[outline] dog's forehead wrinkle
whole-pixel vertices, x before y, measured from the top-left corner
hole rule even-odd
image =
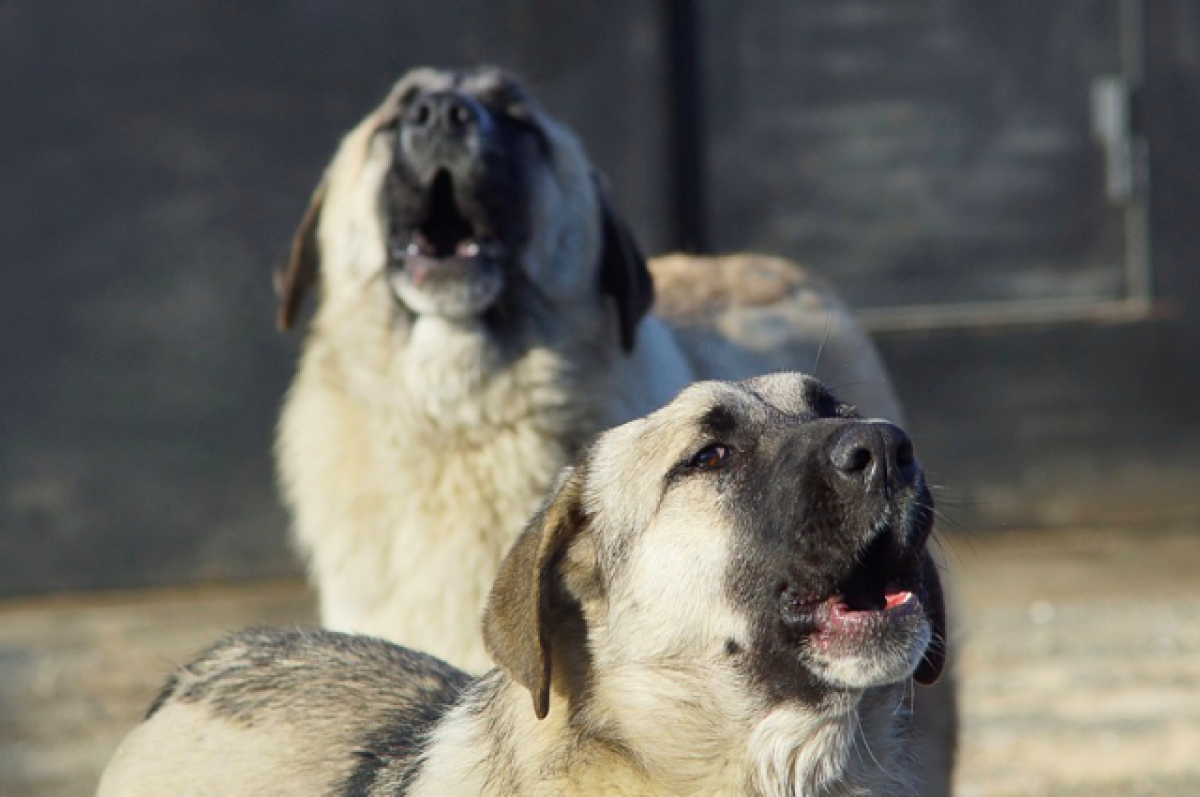
[[[824,382],[810,375],[799,372],[780,372],[751,378],[741,383],[745,389],[765,403],[781,411],[796,415],[813,414],[823,417],[835,417],[843,414],[843,404]]]

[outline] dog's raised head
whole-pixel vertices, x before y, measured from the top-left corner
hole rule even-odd
[[[285,330],[293,325],[306,292],[319,281],[323,300],[336,302],[343,296],[362,314],[364,292],[373,289],[379,311],[409,321],[428,315],[456,321],[481,319],[493,326],[530,323],[541,304],[567,308],[572,302],[612,300],[616,311],[615,327],[626,350],[631,347],[638,322],[652,302],[652,287],[646,266],[629,232],[613,212],[577,138],[540,109],[514,78],[493,67],[464,71],[417,69],[404,76],[381,105],[347,135],[329,167],[296,234],[288,261],[277,275],[278,323]]]
[[[485,618],[485,638],[497,664],[531,692],[540,717],[561,697],[569,712],[610,713],[604,720],[638,737],[681,735],[672,725],[703,714],[713,726],[754,725],[777,708],[808,718],[844,710],[880,687],[901,696],[910,677],[926,685],[938,679],[945,659],[945,619],[938,574],[926,546],[933,526],[933,502],[907,434],[889,422],[864,419],[812,377],[782,373],[739,383],[697,382],[660,411],[604,433],[563,478],[553,497],[520,538],[501,568]]]

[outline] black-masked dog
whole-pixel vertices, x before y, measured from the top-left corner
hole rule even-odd
[[[103,778],[99,795],[508,795],[891,795],[914,793],[903,737],[911,679],[929,684],[940,676],[945,654],[944,615],[937,571],[926,549],[934,515],[930,492],[907,435],[889,422],[863,419],[813,378],[782,373],[741,383],[699,382],[663,409],[601,435],[558,480],[557,487],[505,558],[489,598],[484,625],[486,642],[500,669],[473,681],[438,660],[375,640],[327,632],[250,632],[232,636],[178,671],[143,723],[124,742]]]
[[[577,138],[543,111],[515,80],[494,68],[469,71],[416,70],[400,81],[388,98],[344,139],[313,198],[280,281],[280,325],[293,325],[307,289],[319,286],[319,300],[280,425],[278,459],[284,494],[320,597],[321,622],[332,629],[373,634],[425,650],[476,673],[490,666],[479,631],[479,617],[501,558],[560,470],[595,432],[654,410],[697,378],[737,379],[777,370],[819,368],[849,400],[874,417],[901,418],[887,376],[867,336],[832,290],[792,263],[757,255],[704,259],[675,256],[647,265],[609,201]],[[935,768],[948,774],[954,741],[953,693],[941,685],[921,698],[939,700],[932,717],[949,725],[934,735]]]

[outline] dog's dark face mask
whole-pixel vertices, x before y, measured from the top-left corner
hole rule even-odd
[[[632,351],[638,324],[653,302],[653,288],[646,264],[626,225],[617,217],[576,138],[537,107],[514,78],[497,69],[483,68],[464,71],[417,69],[404,76],[387,100],[350,135],[316,192],[294,238],[289,257],[276,276],[279,327],[293,326],[306,293],[319,282],[330,254],[344,271],[348,257],[372,275],[377,261],[399,312],[410,317],[437,316],[457,321],[480,319],[503,339],[520,340],[518,330],[541,323],[533,318],[542,313],[591,312],[579,303],[596,302],[596,315],[614,311],[621,348]],[[360,166],[382,155],[388,161],[381,181]],[[355,191],[370,191],[370,201],[360,203]],[[372,203],[377,217],[364,216]]]
[[[730,567],[727,588],[732,600],[752,618],[744,663],[758,682],[777,699],[806,698],[815,702],[832,693],[860,690],[898,681],[911,673],[919,683],[934,683],[945,664],[945,617],[939,576],[926,544],[933,529],[933,499],[906,432],[888,422],[861,419],[853,408],[836,400],[817,380],[810,380],[780,394],[779,377],[752,381],[778,410],[750,422],[732,413],[715,413],[722,422],[712,429],[713,438],[739,453],[721,465],[739,548],[744,554]]]
[[[845,706],[844,696],[913,679],[926,685],[938,680],[945,662],[945,614],[938,573],[927,547],[933,524],[933,505],[923,472],[904,431],[885,421],[863,419],[816,380],[797,374],[779,374],[738,383],[697,383],[661,411],[605,433],[579,461],[503,563],[485,621],[485,638],[496,661],[533,693],[539,715],[548,710],[552,652],[569,646],[570,617],[580,616],[603,631],[607,666],[618,672],[688,672],[698,667],[729,674],[769,705]]]
[[[392,134],[395,154],[382,204],[388,227],[388,280],[398,299],[414,313],[469,319],[490,310],[519,276],[517,261],[530,240],[535,182],[552,168],[550,143],[519,85],[499,72],[482,73],[436,73],[408,88],[399,98]]]

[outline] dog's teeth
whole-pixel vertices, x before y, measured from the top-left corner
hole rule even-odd
[[[413,257],[419,256],[421,253],[421,248],[419,244],[415,242],[411,242],[406,246],[405,252],[408,256]]]
[[[480,251],[480,247],[478,243],[473,240],[462,242],[457,248],[457,254],[462,257],[474,257],[478,255]]]

